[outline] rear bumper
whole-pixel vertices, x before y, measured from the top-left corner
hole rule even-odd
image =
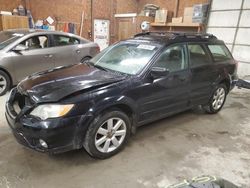
[[[60,153],[76,149],[80,149],[82,147],[84,135],[88,126],[87,125],[90,117],[86,116],[80,116],[65,118],[57,118],[44,121],[37,120],[33,117],[24,116],[20,118],[16,117],[13,117],[9,109],[11,104],[7,103],[6,106],[6,111],[5,115],[8,123],[11,129],[13,134],[18,142],[26,147],[27,147],[40,152],[56,153]],[[41,139],[47,143],[48,147],[46,148],[41,145],[39,141]]]
[[[231,76],[230,79],[230,86],[229,91],[230,91],[235,88],[236,85],[238,80],[238,76],[239,75],[235,74]]]
[[[237,79],[239,80],[235,81],[236,86],[238,86],[240,88],[250,89],[250,81],[241,79]]]

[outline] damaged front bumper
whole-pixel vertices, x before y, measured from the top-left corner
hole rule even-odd
[[[14,136],[19,143],[27,147],[40,152],[56,153],[60,153],[72,150],[81,148],[83,144],[83,135],[85,134],[86,128],[90,118],[89,116],[80,116],[60,118],[56,118],[50,119],[43,121],[29,115],[20,113],[20,114],[16,113],[14,107],[13,100],[15,97],[15,91],[11,91],[11,95],[6,104],[6,111],[5,116]],[[45,144],[41,144],[41,140]]]

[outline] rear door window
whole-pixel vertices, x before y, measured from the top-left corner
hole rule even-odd
[[[214,44],[212,45],[208,45],[208,47],[212,55],[215,62],[219,62],[228,60],[232,59],[231,55],[227,48],[223,45],[218,45]]]
[[[208,54],[200,44],[188,44],[188,48],[190,61],[190,66],[193,67],[197,67],[202,66],[208,64],[212,63],[211,62]]]
[[[80,44],[80,41],[77,39],[73,37],[66,36],[60,35],[54,35],[54,38],[55,46],[62,46],[73,45]]]

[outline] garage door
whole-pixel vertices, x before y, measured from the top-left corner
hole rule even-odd
[[[239,64],[238,75],[243,76],[250,75],[250,15],[250,0],[212,0],[211,8],[208,21],[207,32],[216,35],[220,39],[224,40],[226,44],[231,51],[235,59],[238,60]]]

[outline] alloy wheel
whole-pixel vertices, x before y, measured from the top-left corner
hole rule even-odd
[[[125,122],[120,118],[111,118],[107,120],[99,127],[95,136],[95,145],[98,151],[102,152],[103,153],[108,153],[113,151],[117,149],[123,142],[126,136],[127,130],[127,128]]]
[[[219,87],[215,92],[213,98],[213,100],[212,105],[215,110],[217,110],[221,108],[223,104],[225,99],[226,93],[225,89],[221,87]]]
[[[0,93],[4,91],[5,90],[7,86],[7,82],[5,78],[5,77],[0,75]]]

